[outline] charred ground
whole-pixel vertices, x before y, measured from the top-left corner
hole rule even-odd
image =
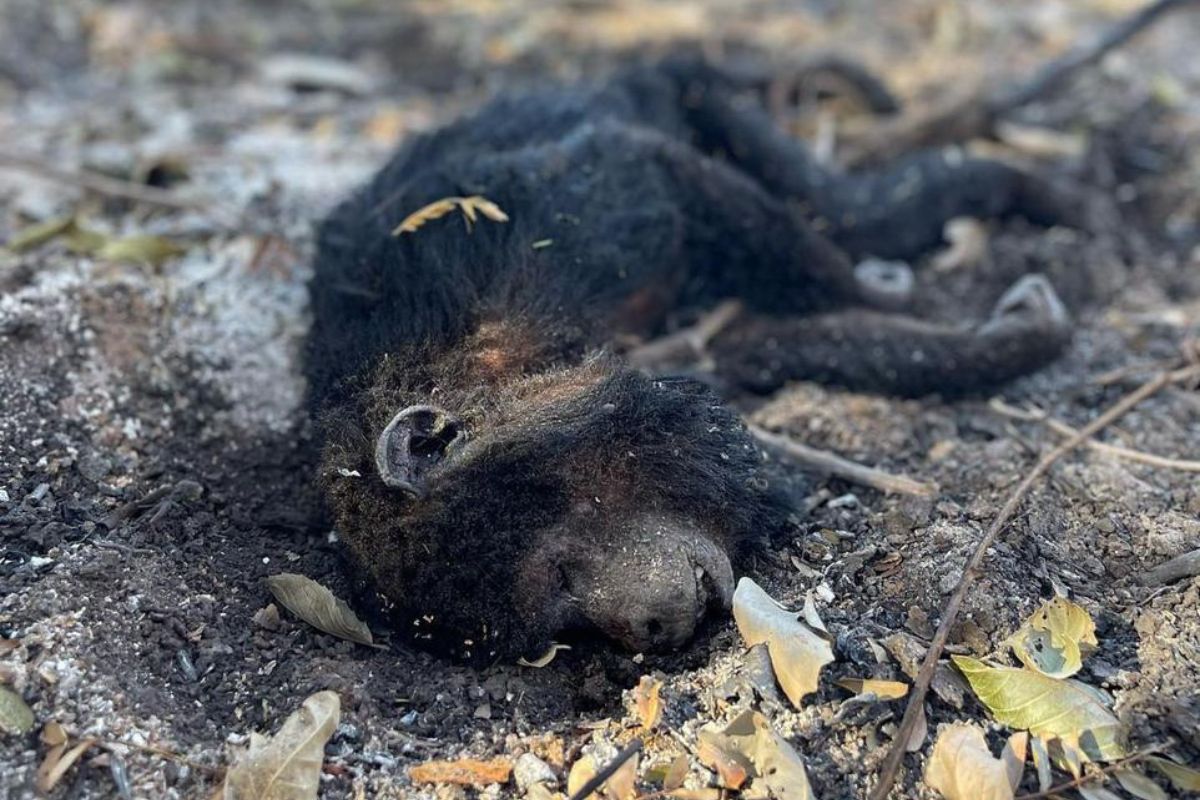
[[[229,234],[206,214],[141,214],[119,204],[84,205],[85,212],[114,226],[195,238],[195,252],[160,273],[91,263],[55,247],[3,262],[3,437],[4,633],[23,643],[0,661],[5,683],[18,687],[41,721],[57,719],[73,731],[163,743],[202,763],[219,763],[226,737],[276,725],[308,691],[327,686],[342,689],[347,722],[329,751],[347,773],[328,780],[326,794],[341,797],[359,783],[371,791],[409,792],[404,767],[426,757],[503,752],[583,739],[574,724],[617,714],[619,694],[645,672],[665,670],[669,720],[683,730],[721,715],[738,660],[736,636],[727,625],[681,656],[636,662],[606,650],[564,653],[547,669],[471,671],[402,648],[370,653],[327,639],[286,617],[274,631],[251,621],[269,597],[260,579],[281,570],[308,573],[347,597],[351,592],[325,528],[311,529],[311,439],[293,414],[300,392],[296,361],[309,225],[315,210],[368,175],[392,146],[383,129],[422,129],[451,111],[428,91],[452,89],[453,104],[476,102],[481,85],[520,81],[532,71],[613,60],[597,40],[555,36],[564,12],[540,7],[521,39],[510,21],[463,8],[449,17],[414,16],[382,25],[365,10],[335,25],[343,56],[376,51],[404,61],[400,116],[379,118],[379,100],[277,88],[257,77],[240,38],[202,37],[208,11],[168,17],[130,5],[143,30],[180,31],[175,39],[137,37],[146,49],[106,48],[97,28],[55,27],[35,2],[17,7],[5,36],[20,35],[15,83],[28,91],[2,121],[10,142],[112,165],[115,142],[192,152],[193,180],[245,211],[241,233]],[[930,315],[958,296],[974,316],[985,315],[994,297],[968,291],[983,276],[1000,289],[1033,266],[1047,270],[1064,295],[1086,291],[1111,310],[1083,312],[1079,337],[1056,367],[1004,390],[1009,403],[1035,402],[1078,426],[1141,376],[1097,383],[1106,372],[1174,356],[1195,312],[1195,110],[1186,98],[1172,106],[1163,74],[1194,87],[1184,67],[1196,31],[1181,22],[1030,114],[1038,121],[1092,132],[1087,150],[1060,167],[1118,197],[1125,226],[1086,238],[1016,222],[995,227],[982,263],[929,280]],[[811,522],[753,566],[765,586],[789,602],[823,581],[835,595],[821,612],[838,637],[839,675],[878,669],[866,640],[903,631],[928,636],[952,573],[1015,480],[1055,438],[1040,425],[1010,425],[978,402],[898,401],[802,384],[746,408],[758,422],[861,460],[939,482],[944,493],[934,504],[886,498],[832,481],[814,483]],[[1192,477],[1086,454],[1061,466],[992,557],[953,642],[980,654],[995,646],[1056,581],[1098,617],[1102,646],[1084,677],[1117,693],[1138,742],[1176,737],[1194,747],[1194,705],[1197,589],[1194,580],[1152,590],[1137,582],[1144,569],[1195,546],[1200,503]],[[960,41],[929,45],[930,6],[882,20],[875,10],[839,18],[801,7],[766,12],[733,27],[780,52],[800,41],[828,44],[839,36],[889,70],[905,96],[951,69],[965,75],[1028,45],[1029,30],[1003,15],[976,15]],[[835,719],[842,692],[827,686],[805,712],[780,715],[778,725],[804,753],[820,797],[857,797],[882,750],[873,743],[891,708]],[[1195,396],[1175,391],[1155,399],[1121,424],[1118,442],[1184,458],[1197,450]],[[6,236],[34,218],[80,208],[75,192],[4,174]],[[192,797],[210,784],[198,770],[135,754],[127,765],[139,793]],[[22,797],[42,752],[34,736],[3,739],[4,790]],[[247,18],[241,30],[268,30],[280,47],[312,42],[315,19]],[[161,487],[179,487],[161,515],[157,501],[110,530],[104,520]],[[82,796],[111,796],[110,770],[99,763],[80,771]],[[621,42],[626,30],[589,11],[590,33]],[[930,722],[983,715],[934,700]],[[195,60],[205,78],[178,79],[173,59]],[[169,124],[189,116],[200,124],[181,140]],[[820,569],[821,579],[798,577],[792,556]],[[686,37],[692,17],[676,13],[666,26]],[[479,32],[492,36],[487,57],[477,47]]]

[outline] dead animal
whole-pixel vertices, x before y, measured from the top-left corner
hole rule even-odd
[[[677,648],[689,640],[708,609],[729,604],[737,566],[756,545],[795,526],[794,497],[737,417],[704,382],[662,374],[621,356],[617,342],[660,335],[677,315],[737,300],[738,309],[705,337],[711,372],[727,391],[766,392],[801,378],[905,396],[978,392],[1039,368],[1060,353],[1072,332],[1067,313],[1046,278],[1027,275],[999,297],[990,317],[959,326],[940,325],[895,312],[911,292],[912,274],[903,262],[939,243],[948,219],[1020,215],[1038,224],[1077,224],[1078,207],[1069,193],[1015,167],[950,150],[918,152],[880,170],[834,174],[773,125],[763,106],[766,85],[698,58],[682,56],[625,71],[602,85],[561,87],[498,97],[474,114],[407,143],[367,186],[339,206],[321,226],[311,292],[314,320],[306,357],[311,399],[323,439],[321,475],[339,532],[379,593],[393,603],[401,629],[429,647],[476,662],[539,653],[568,630],[595,629],[633,651]]]

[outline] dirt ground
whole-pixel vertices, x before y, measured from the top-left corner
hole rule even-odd
[[[851,52],[882,73],[907,102],[1027,70],[1135,4],[1131,0],[871,3],[806,0],[562,2],[312,0],[302,3],[183,0],[177,3],[7,0],[0,4],[0,152],[167,187],[197,207],[171,210],[121,201],[0,165],[0,243],[34,223],[72,213],[105,235],[158,234],[182,243],[187,252],[154,268],[75,254],[61,241],[0,257],[0,632],[0,683],[18,691],[42,723],[127,746],[93,751],[55,789],[55,797],[205,797],[250,730],[273,730],[310,692],[329,687],[342,695],[342,722],[328,748],[322,797],[463,797],[464,789],[412,786],[407,768],[426,759],[538,753],[560,771],[584,742],[613,739],[640,675],[661,678],[668,725],[685,740],[703,723],[731,718],[746,702],[743,647],[731,622],[719,620],[693,648],[671,657],[635,657],[585,642],[540,670],[504,665],[476,672],[396,644],[378,651],[329,638],[285,613],[277,624],[255,616],[271,599],[262,579],[281,571],[306,573],[348,599],[355,595],[311,486],[311,445],[298,366],[312,223],[408,135],[432,127],[501,87],[598,74],[636,53],[682,41],[750,43],[781,62],[807,51]],[[978,316],[1018,274],[1045,271],[1070,304],[1080,329],[1066,357],[999,393],[1009,406],[1036,406],[1078,428],[1182,351],[1200,317],[1200,15],[1177,16],[1020,116],[1021,124],[1055,131],[1042,142],[989,145],[1080,185],[1114,224],[1090,233],[1009,223],[988,226],[987,253],[975,263],[921,271],[924,314]],[[839,656],[803,710],[771,709],[771,720],[805,758],[817,798],[862,798],[889,745],[904,702],[844,708],[838,676],[906,677],[900,664],[874,646],[900,634],[922,650],[970,552],[1016,482],[1061,437],[1041,423],[1000,416],[986,399],[900,401],[799,384],[745,408],[761,424],[857,460],[938,484],[933,500],[894,497],[814,474],[806,523],[755,567],[755,578],[777,598],[797,606],[812,589]],[[1040,600],[1065,590],[1096,618],[1101,646],[1079,677],[1111,694],[1137,745],[1164,744],[1188,762],[1200,757],[1200,577],[1145,587],[1146,570],[1200,546],[1200,483],[1196,474],[1084,450],[1056,466],[991,552],[950,640],[954,653],[991,654]],[[1101,437],[1107,442],[1171,458],[1200,458],[1200,393],[1174,386],[1150,398]],[[930,732],[893,796],[935,797],[919,778],[937,724],[961,718],[989,724],[979,703],[950,691],[927,700]],[[0,798],[30,797],[45,747],[34,732],[0,737]],[[512,796],[512,785],[481,790],[485,797]]]

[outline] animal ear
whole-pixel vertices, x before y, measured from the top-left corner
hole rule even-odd
[[[442,409],[428,405],[414,405],[399,411],[378,437],[375,452],[376,467],[381,480],[388,486],[402,490],[418,497],[424,496],[428,475],[466,440],[466,432],[458,418]]]

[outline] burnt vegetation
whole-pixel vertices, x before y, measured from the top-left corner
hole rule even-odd
[[[774,125],[763,107],[767,82],[687,56],[623,72],[602,85],[561,87],[498,97],[475,114],[406,144],[366,187],[339,206],[320,228],[307,371],[324,442],[320,472],[339,532],[405,632],[430,647],[481,663],[535,653],[568,630],[594,629],[634,650],[675,648],[690,639],[708,607],[729,603],[735,568],[756,543],[789,530],[797,514],[792,479],[766,459],[718,393],[765,392],[800,378],[907,396],[977,392],[1049,363],[1069,340],[1070,318],[1046,278],[1031,274],[1001,294],[989,318],[948,327],[898,312],[910,302],[912,274],[905,262],[937,245],[950,218],[1020,215],[1037,224],[1081,224],[1073,196],[1013,167],[948,150],[917,152],[876,171],[832,173]],[[707,343],[712,366],[704,380],[635,368],[621,354],[623,341],[652,338],[729,298],[740,302],[742,311]],[[486,197],[508,216],[506,222],[447,214],[396,235],[406,215],[445,198]]]

